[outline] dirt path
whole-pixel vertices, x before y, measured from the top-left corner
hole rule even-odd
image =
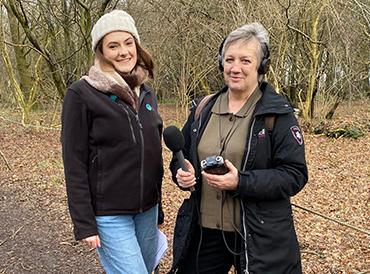
[[[88,251],[81,245],[73,241],[70,222],[66,207],[65,188],[62,180],[63,172],[60,160],[60,150],[58,142],[58,132],[37,132],[25,130],[16,125],[0,122],[1,126],[0,135],[1,148],[11,167],[11,171],[7,170],[6,165],[0,164],[0,273],[99,273],[100,269],[94,253]]]

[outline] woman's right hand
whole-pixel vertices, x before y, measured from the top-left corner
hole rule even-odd
[[[97,247],[101,247],[101,244],[100,239],[98,235],[93,235],[95,236],[91,236],[82,240],[82,242],[83,242],[88,246],[90,250],[96,249]]]
[[[195,185],[196,184],[195,173],[194,167],[192,165],[189,161],[185,159],[185,163],[188,170],[189,171],[183,171],[181,168],[177,170],[176,178],[179,186],[183,188],[190,188],[190,187]]]

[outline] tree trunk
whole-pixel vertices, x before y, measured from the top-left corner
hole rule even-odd
[[[319,38],[319,22],[321,14],[325,6],[325,3],[322,3],[318,12],[314,9],[311,10],[313,18],[311,24],[310,29],[311,33],[310,34],[309,46],[310,54],[310,62],[309,79],[308,83],[307,90],[303,112],[303,118],[308,121],[312,119],[314,114],[313,111],[313,106],[316,93],[314,89],[317,89],[317,78],[319,62],[319,58],[320,54],[318,36]]]
[[[18,23],[14,16],[12,16],[8,12],[8,16],[11,38],[12,42],[15,46],[13,48],[15,54],[15,58],[16,64],[13,66],[16,67],[16,71],[18,72],[19,84],[20,88],[22,91],[26,100],[30,97],[30,93],[32,86],[32,81],[33,83],[30,67],[28,62],[26,58],[27,52],[25,48],[20,46],[22,43],[22,39],[18,25]]]
[[[338,98],[336,101],[325,116],[325,119],[332,119],[333,116],[336,110],[340,103],[340,101]]]

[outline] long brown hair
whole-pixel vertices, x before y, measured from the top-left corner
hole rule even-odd
[[[148,76],[153,79],[154,75],[154,62],[152,57],[147,50],[142,47],[138,42],[134,36],[133,37],[135,41],[135,42],[137,53],[137,62],[135,66],[135,67],[139,65],[141,66],[148,71]],[[96,48],[95,53],[98,59],[103,61],[113,66],[113,65],[109,60],[104,57],[103,52],[103,41],[104,37],[98,41]]]
[[[138,59],[137,61],[137,65],[141,65],[143,67],[148,71],[149,75],[149,77],[153,79],[154,75],[154,62],[152,57],[151,54],[138,43],[137,42],[135,38],[134,37],[137,50]]]

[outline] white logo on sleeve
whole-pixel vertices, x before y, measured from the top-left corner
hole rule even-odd
[[[294,138],[300,146],[301,145],[303,144],[303,138],[299,127],[297,126],[292,126],[290,129],[292,134]]]

